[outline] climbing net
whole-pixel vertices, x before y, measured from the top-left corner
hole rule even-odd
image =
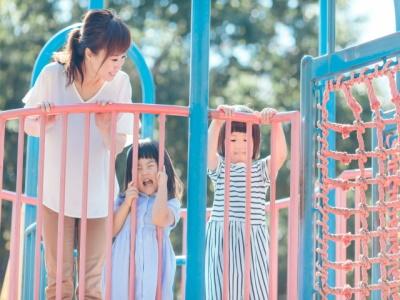
[[[380,299],[400,299],[400,246],[399,241],[400,219],[399,215],[400,207],[399,187],[400,183],[400,136],[397,130],[400,125],[400,94],[396,87],[395,77],[400,68],[397,62],[387,61],[384,65],[366,69],[346,77],[343,75],[326,83],[321,104],[317,107],[322,114],[318,123],[319,133],[318,169],[320,174],[315,199],[315,207],[317,211],[316,250],[317,251],[315,288],[324,300],[329,295],[334,295],[339,299],[369,299],[372,293],[380,293]],[[353,124],[348,124],[328,121],[328,105],[331,93],[341,94],[345,104],[350,110],[354,119]],[[393,117],[385,118],[382,109],[382,101],[378,98],[372,81],[378,78],[387,79],[390,87],[390,101],[394,108]],[[329,129],[341,135],[344,141],[351,135],[356,136],[357,148],[354,153],[328,150],[328,135]],[[352,164],[358,165],[357,175],[352,178],[334,177],[328,175],[328,162],[331,159],[345,168]],[[338,191],[355,192],[353,200],[338,201],[334,204],[329,202],[329,192]],[[356,99],[353,88],[362,84],[368,97],[363,109],[361,102]],[[377,143],[375,149],[366,149],[365,137],[367,130],[376,137]],[[328,225],[329,218],[334,218],[337,226],[340,219],[344,225],[344,230],[329,230]],[[336,246],[336,254],[340,248],[343,255],[337,255],[335,260],[328,257],[328,251],[332,244]],[[384,130],[390,125],[395,129],[390,144]],[[329,269],[337,277],[334,285],[328,282]],[[362,120],[362,114],[364,118],[368,105],[372,116],[369,120]],[[372,162],[377,163],[372,174],[370,169]],[[343,280],[338,280],[340,275]]]

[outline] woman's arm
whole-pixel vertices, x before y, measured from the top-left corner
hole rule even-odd
[[[25,119],[24,125],[24,129],[25,133],[31,136],[39,137],[40,135],[40,116],[30,116]],[[40,107],[43,112],[50,112],[52,108],[54,105],[51,103],[47,102],[43,102],[37,107]],[[56,116],[54,115],[47,115],[46,128],[46,130],[50,128],[54,125]]]
[[[111,125],[111,113],[96,113],[95,116],[95,121],[96,125],[98,128],[102,137],[104,143],[106,147],[110,150],[112,149],[112,140],[110,131]],[[119,154],[123,149],[125,145],[126,141],[126,134],[116,133],[115,136],[115,146],[116,154]]]
[[[166,227],[174,224],[175,220],[174,214],[173,214],[171,209],[168,206],[168,193],[167,182],[168,178],[164,170],[158,173],[158,189],[152,211],[152,220],[155,225],[161,227]]]
[[[114,237],[118,234],[125,222],[129,213],[130,213],[131,207],[133,202],[136,202],[138,196],[138,192],[136,188],[134,187],[132,182],[128,184],[128,188],[125,193],[125,199],[124,201],[116,212],[114,212],[113,219],[113,237]]]

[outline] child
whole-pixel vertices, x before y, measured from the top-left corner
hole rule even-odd
[[[182,192],[182,184],[175,171],[168,153],[164,150],[164,166],[158,166],[159,152],[158,143],[147,140],[141,140],[138,145],[138,169],[133,173],[138,175],[133,182],[132,177],[132,148],[130,149],[127,160],[125,193],[116,199],[114,216],[113,233],[115,237],[112,250],[112,300],[128,299],[129,291],[129,273],[131,222],[130,210],[132,205],[136,205],[136,218],[135,273],[135,300],[154,300],[156,296],[158,265],[158,259],[157,226],[163,228],[162,263],[162,292],[161,299],[166,300],[173,299],[173,284],[176,265],[175,256],[169,237],[170,231],[178,223],[180,216],[180,199]]]
[[[247,143],[252,142],[251,193],[251,269],[250,299],[268,299],[268,234],[265,211],[265,200],[270,181],[270,155],[260,160],[260,127],[257,123],[252,125],[252,139],[248,142],[246,136],[246,123],[233,121],[231,125],[230,146],[230,198],[229,221],[229,299],[243,299],[244,295],[245,223],[246,179]],[[209,129],[208,162],[208,174],[214,185],[214,201],[211,216],[206,228],[206,299],[218,300],[222,299],[223,279],[223,246],[225,175],[225,121],[215,119],[211,123]],[[278,149],[275,166],[278,170],[285,160],[287,153],[286,143],[282,127],[281,126],[276,141]],[[221,105],[216,109],[230,115],[235,112],[255,113],[246,106],[231,106]],[[271,108],[265,108],[258,114],[262,121],[267,121],[276,114],[276,110]]]

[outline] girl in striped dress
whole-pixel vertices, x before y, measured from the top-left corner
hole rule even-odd
[[[252,143],[251,189],[251,231],[250,299],[255,300],[268,300],[268,275],[269,243],[265,209],[266,194],[270,184],[270,156],[260,159],[260,127],[257,123],[252,125],[252,140],[246,141],[246,123],[232,121],[231,125],[230,146],[230,181],[229,234],[229,299],[240,300],[244,298],[245,224],[246,178],[247,142]],[[214,201],[211,216],[206,228],[206,300],[222,300],[223,278],[223,239],[224,217],[225,173],[225,121],[216,119],[211,122],[209,129],[208,160],[208,174],[214,185]],[[254,113],[259,116],[261,121],[267,122],[278,112],[272,108],[266,108],[259,112],[255,112],[248,107],[239,105],[231,106],[221,105],[216,109],[223,112],[228,116],[235,112]],[[276,141],[279,150],[275,159],[275,165],[279,170],[287,156],[287,148],[283,130],[281,126]]]

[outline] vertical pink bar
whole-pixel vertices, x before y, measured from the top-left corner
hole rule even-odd
[[[19,292],[19,259],[20,237],[21,209],[22,203],[21,199],[22,191],[23,167],[23,160],[24,138],[24,124],[25,118],[20,116],[19,121],[18,141],[17,164],[17,170],[16,193],[16,199],[13,203],[12,212],[11,235],[10,256],[10,276],[9,299],[13,300],[17,299]]]
[[[252,155],[252,143],[247,143],[247,149],[246,153],[247,157],[246,168],[246,187],[245,220],[245,254],[244,277],[244,300],[250,300],[250,284],[251,254],[251,187]],[[246,124],[246,135],[247,141],[252,141],[252,124],[248,122]]]
[[[105,299],[111,299],[111,285],[112,265],[111,266],[112,253],[113,224],[114,200],[115,167],[115,162],[116,150],[115,146],[116,142],[116,113],[114,110],[111,114],[110,143],[110,147],[109,174],[109,181],[108,186],[109,190],[108,201],[108,213],[107,226],[106,249],[106,263],[107,269],[106,278]]]
[[[4,120],[0,120],[0,191],[4,190],[3,189],[3,181],[4,161],[4,149],[5,129],[5,122]],[[1,230],[2,211],[2,200],[0,197],[0,228]]]
[[[229,229],[230,201],[230,168],[231,162],[230,155],[231,141],[230,143],[231,131],[231,120],[227,120],[225,124],[226,124],[225,133],[225,180],[224,210],[224,222],[223,245],[223,284],[222,299],[229,299],[229,258],[230,260],[229,253],[230,240],[229,237],[230,236]]]
[[[47,117],[44,115],[42,115],[40,121],[40,133],[39,140],[40,144],[39,149],[39,159],[38,182],[38,194],[37,207],[38,215],[37,213],[36,231],[35,250],[34,273],[34,300],[39,300],[40,276],[40,263],[41,253],[40,249],[42,234],[43,212],[43,184],[44,164],[45,142],[45,133]]]
[[[187,230],[187,214],[186,210],[182,210],[182,220],[183,224],[182,241],[182,250],[183,256],[187,257],[187,246],[186,242]],[[183,266],[182,264],[181,273],[181,298],[183,298],[185,294],[186,271],[186,262]]]
[[[68,116],[65,112],[62,115],[62,139],[61,154],[60,187],[60,198],[58,220],[58,227],[57,250],[57,261],[56,284],[56,299],[61,300],[62,298],[63,265],[63,261],[64,231],[64,225],[65,203],[65,192],[66,170],[66,162],[67,158],[66,154],[67,144],[67,134]]]
[[[287,272],[287,279],[288,299],[298,299],[298,249],[299,227],[299,200],[300,156],[300,152],[295,149],[300,149],[300,114],[297,112],[292,119],[291,126],[291,156],[290,185],[289,219],[288,222],[289,231],[288,240],[288,256],[287,265],[290,266],[290,271]]]
[[[270,249],[269,260],[270,272],[269,280],[270,278],[269,287],[269,295],[270,299],[277,299],[277,288],[278,284],[277,280],[278,270],[278,239],[277,235],[278,227],[278,212],[276,206],[276,178],[277,174],[275,157],[278,152],[277,146],[275,142],[279,124],[275,123],[272,123],[271,138],[270,142],[271,146],[270,167]]]
[[[131,223],[130,246],[130,257],[129,288],[129,300],[135,300],[135,261],[136,223],[136,204],[131,206]],[[135,183],[135,187],[137,187],[137,180],[138,158],[138,151],[139,129],[139,121],[140,115],[137,113],[134,114],[133,137],[133,142],[131,152],[132,150],[132,179]]]
[[[83,168],[82,172],[83,176],[82,202],[81,211],[80,237],[79,262],[79,299],[84,299],[85,295],[85,291],[86,257],[86,247],[87,225],[87,212],[88,190],[88,182],[89,160],[89,152],[90,130],[90,113],[85,113],[84,143],[83,151],[84,155],[83,160]]]
[[[162,296],[162,270],[163,258],[162,254],[163,232],[163,228],[157,227],[158,262],[157,285],[156,299],[161,300]],[[164,166],[164,159],[165,137],[165,124],[166,118],[165,114],[160,114],[159,119],[159,159],[158,166],[161,171]]]
[[[355,242],[354,255],[356,261],[360,258],[360,240],[356,239]],[[355,214],[355,233],[359,233],[360,231],[360,216],[359,214]],[[354,276],[354,281],[357,285],[360,281],[360,267],[355,267]],[[359,188],[356,188],[355,191],[355,198],[354,196],[355,207],[359,207],[358,206],[360,202],[359,200],[360,198],[360,193]],[[361,295],[359,293],[355,293],[355,300],[359,300],[361,299]]]
[[[347,192],[340,188],[336,188],[336,205],[339,207],[346,207],[346,198]],[[336,215],[336,221],[337,219],[336,228],[336,233],[341,234],[346,233],[346,218],[341,215]],[[340,262],[344,262],[346,259],[346,248],[339,244],[340,242],[336,244],[336,261]],[[346,283],[346,270],[336,270],[336,285],[339,287],[344,287]]]

